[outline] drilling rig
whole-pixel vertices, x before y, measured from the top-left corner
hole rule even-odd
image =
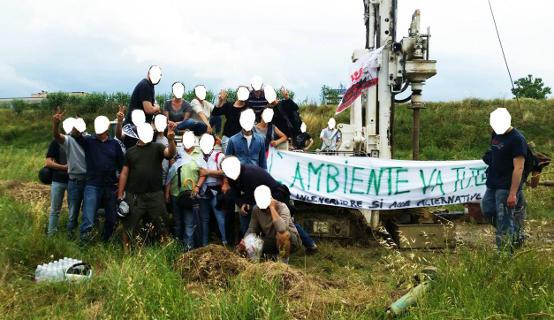
[[[407,36],[397,41],[396,33],[397,17],[397,0],[364,0],[364,17],[366,33],[365,48],[355,50],[352,55],[352,63],[372,50],[381,48],[381,57],[379,63],[377,84],[368,88],[350,107],[350,123],[341,123],[336,126],[342,133],[342,142],[337,153],[342,155],[372,157],[390,160],[394,156],[393,143],[394,135],[393,128],[395,104],[409,102],[408,108],[413,109],[413,124],[412,137],[413,159],[417,161],[419,154],[419,144],[420,112],[423,107],[422,94],[425,81],[436,74],[436,61],[429,59],[430,30],[428,27],[425,34],[420,31],[420,11],[416,10],[413,14]],[[357,210],[324,206],[318,206],[317,209],[300,210],[297,219],[313,235],[324,238],[353,239],[367,236],[367,228],[377,229],[388,216],[395,213],[371,210]],[[409,97],[399,100],[396,96],[410,89]],[[303,210],[310,212],[302,214]]]

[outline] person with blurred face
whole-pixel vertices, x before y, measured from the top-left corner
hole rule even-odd
[[[202,232],[202,246],[208,245],[209,225],[211,213],[212,211],[216,219],[221,236],[222,244],[228,245],[226,229],[226,218],[225,214],[218,205],[217,197],[222,192],[221,187],[223,180],[223,172],[221,169],[221,163],[224,157],[222,152],[214,150],[215,140],[213,136],[206,133],[200,138],[200,148],[203,154],[203,159],[206,163],[205,168],[201,168],[200,172],[201,176],[205,176],[206,179],[200,190],[200,212]]]
[[[233,136],[229,139],[225,153],[227,155],[231,155],[235,156],[244,164],[250,164],[259,166],[263,169],[267,169],[266,155],[265,138],[253,130],[255,121],[255,112],[251,109],[246,109],[241,113],[239,121],[242,129],[241,131]]]
[[[242,86],[237,89],[237,100],[233,102],[227,102],[227,93],[225,90],[221,90],[218,97],[218,102],[216,106],[213,110],[211,115],[220,116],[224,116],[226,120],[223,129],[222,146],[223,150],[226,150],[229,138],[241,131],[240,118],[241,112],[247,108],[246,103],[249,93],[248,88]]]
[[[68,234],[68,238],[73,238],[74,234],[74,230],[78,224],[78,219],[83,200],[86,177],[86,163],[84,150],[76,139],[82,135],[86,130],[86,125],[83,119],[79,117],[65,119],[64,123],[70,119],[71,124],[66,128],[70,130],[65,135],[60,133],[59,129],[59,125],[64,114],[58,110],[53,117],[53,138],[61,145],[61,150],[65,151],[67,162],[67,172],[68,176],[67,187],[67,196],[69,216],[67,228]]]
[[[287,205],[274,199],[271,195],[271,191],[269,187],[264,185],[260,185],[255,189],[254,194],[256,204],[253,208],[250,223],[245,235],[246,236],[250,234],[261,235],[263,239],[262,255],[278,255],[282,262],[287,263],[291,253],[300,247],[301,243],[300,237],[294,223]],[[244,241],[243,239],[238,246],[239,252],[245,252]]]
[[[336,121],[334,118],[330,118],[328,122],[328,126],[321,131],[320,137],[322,141],[321,151],[324,152],[333,153],[340,149],[341,142],[342,136],[340,131],[336,127]]]
[[[222,191],[226,197],[236,204],[240,209],[240,225],[241,237],[245,234],[250,222],[250,213],[251,209],[255,203],[254,193],[257,187],[264,185],[270,189],[273,198],[289,206],[289,210],[293,210],[290,199],[290,191],[286,186],[278,182],[265,170],[256,165],[246,164],[241,164],[239,158],[232,156],[228,156],[222,161],[221,166],[225,179],[223,180]],[[299,224],[295,224],[302,243],[306,249],[306,253],[311,254],[317,252],[318,248],[315,242],[310,236]]]
[[[82,243],[85,244],[89,241],[98,208],[103,207],[105,211],[105,222],[102,237],[103,241],[108,241],[113,233],[116,221],[116,211],[117,201],[116,196],[117,172],[120,171],[123,165],[123,152],[119,143],[115,140],[109,137],[108,133],[110,122],[108,118],[104,116],[98,116],[94,121],[94,129],[96,134],[92,136],[81,136],[74,138],[85,152],[86,170],[86,180],[84,192],[83,217],[80,229],[80,235]],[[118,114],[118,120],[119,126],[122,119]]]
[[[168,147],[152,141],[154,137],[154,130],[150,123],[141,123],[137,128],[140,141],[126,152],[124,164],[119,177],[118,194],[118,201],[124,201],[126,191],[126,198],[130,211],[123,221],[125,231],[123,235],[124,248],[128,250],[140,219],[147,215],[157,231],[164,237],[167,233],[162,219],[166,214],[162,178],[162,160],[174,158],[176,151],[176,147],[174,139],[175,134],[173,130],[174,123],[170,125],[167,138],[169,143]]]
[[[207,169],[202,152],[195,147],[195,137],[192,131],[186,131],[183,135],[183,146],[184,152],[179,154],[176,158],[176,160],[171,166],[165,183],[166,187],[166,201],[171,203],[173,209],[174,231],[175,237],[183,243],[186,251],[190,250],[199,245],[201,241],[199,235],[200,224],[198,196],[207,176],[200,176],[200,169]]]
[[[183,83],[179,82],[175,82],[172,86],[172,91],[173,95],[172,99],[166,101],[164,105],[164,114],[168,119],[171,122],[175,123],[176,129],[179,130],[192,130],[196,136],[200,135],[204,133],[208,130],[208,125],[202,121],[199,121],[192,117],[194,113],[193,106],[183,99],[185,92],[185,87]]]
[[[523,241],[523,224],[525,216],[525,203],[522,190],[524,179],[522,179],[528,148],[527,142],[521,132],[511,126],[511,116],[505,108],[498,108],[490,114],[490,124],[493,130],[490,148],[482,159],[488,166],[487,172],[486,191],[481,202],[481,208],[483,213],[496,228],[496,243],[499,250],[507,248],[511,250],[522,245]]]
[[[251,90],[247,101],[247,107],[253,109],[256,115],[256,120],[259,121],[261,114],[266,106],[269,102],[267,101],[265,96],[263,80],[258,76],[254,76],[251,80]]]
[[[206,88],[202,85],[197,85],[194,89],[194,93],[195,97],[191,102],[193,112],[192,117],[195,121],[203,123],[207,128],[207,133],[212,133],[212,128],[210,124],[210,120],[211,113],[214,108],[213,104],[206,100],[207,94]]]
[[[309,133],[307,131],[307,127],[305,123],[302,123],[301,126],[300,130],[300,134],[296,135],[295,139],[293,140],[294,148],[294,149],[304,151],[308,151],[313,144],[314,143],[313,139]]]
[[[281,94],[283,98],[282,100],[277,100],[273,103],[273,107],[275,112],[273,123],[288,137],[295,141],[297,135],[301,134],[300,128],[302,121],[300,114],[298,105],[294,102],[290,95],[288,90],[284,88],[281,88]]]
[[[266,151],[269,150],[269,147],[276,147],[287,141],[287,137],[280,129],[273,125],[274,110],[271,108],[265,108],[262,114],[260,121],[256,126],[256,132],[265,137],[265,145]]]
[[[164,134],[168,125],[168,121],[166,115],[159,114],[154,117],[154,126],[155,131],[154,140],[155,143],[159,143],[165,146],[165,147],[169,147],[169,140]],[[169,168],[169,159],[163,159],[162,164],[162,169],[163,171],[162,176],[162,185],[165,181]]]
[[[156,65],[152,65],[149,69],[146,78],[142,79],[135,87],[132,93],[128,112],[125,121],[126,124],[131,122],[131,113],[135,110],[143,110],[146,115],[146,122],[151,122],[153,116],[156,114],[161,112],[160,108],[155,99],[155,86],[160,82],[162,75],[162,71],[160,67]]]

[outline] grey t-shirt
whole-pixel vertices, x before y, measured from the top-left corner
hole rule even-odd
[[[186,101],[182,99],[182,103],[179,109],[175,110],[172,105],[172,100],[170,99],[171,100],[166,100],[164,104],[164,111],[168,112],[168,117],[169,121],[178,122],[183,121],[184,119],[184,113],[189,112],[193,112],[192,106]]]
[[[84,150],[74,138],[70,135],[65,135],[64,143],[62,147],[66,153],[67,157],[68,170],[69,178],[72,179],[84,180],[86,177],[86,165],[85,154]]]

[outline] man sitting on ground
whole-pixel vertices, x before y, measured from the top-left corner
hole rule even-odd
[[[269,187],[262,185],[255,189],[254,195],[256,203],[252,211],[252,217],[246,235],[251,234],[262,234],[263,242],[262,255],[278,255],[282,262],[288,263],[289,259],[290,253],[294,251],[302,244],[297,230],[292,220],[288,207],[283,203],[276,200],[271,197],[271,191]],[[239,252],[244,253],[246,249],[243,239],[238,246]]]

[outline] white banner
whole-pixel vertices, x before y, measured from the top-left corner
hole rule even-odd
[[[289,187],[293,199],[311,203],[362,209],[389,210],[404,208],[439,206],[480,201],[486,189],[486,164],[480,160],[454,161],[423,161],[389,160],[366,157],[335,156],[283,151],[271,149],[268,160],[268,170],[275,179]]]

